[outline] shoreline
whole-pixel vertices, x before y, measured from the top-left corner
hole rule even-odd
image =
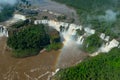
[[[46,51],[42,53],[39,53],[38,55],[25,58],[15,58],[10,55],[11,53],[11,51],[6,48],[4,48],[4,47],[6,43],[6,37],[5,39],[4,37],[0,39],[0,43],[1,49],[0,47],[0,52],[4,52],[5,53],[1,53],[0,56],[0,61],[2,61],[2,63],[0,63],[0,73],[1,71],[0,77],[2,80],[6,79],[19,80],[26,80],[28,77],[29,76],[33,79],[41,78],[39,79],[43,80],[47,80],[48,75],[49,76],[48,73],[45,75],[43,75],[44,73],[49,72],[50,72],[49,75],[50,74],[56,70],[56,65],[55,65],[59,56],[60,52],[59,50],[57,51],[46,52]]]

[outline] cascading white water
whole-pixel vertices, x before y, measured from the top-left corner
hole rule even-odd
[[[8,37],[8,31],[6,27],[2,25],[0,25],[0,37],[4,36],[7,37]]]
[[[47,24],[51,27],[52,27],[58,31],[59,31],[61,35],[61,39],[62,38],[64,39],[62,40],[64,44],[64,46],[61,51],[60,58],[59,58],[57,67],[60,68],[69,66],[82,59],[87,55],[81,51],[79,47],[83,44],[85,39],[84,38],[89,36],[95,34],[95,30],[91,29],[87,27],[83,29],[83,27],[81,25],[71,24],[63,22],[59,22],[52,20],[36,20],[35,19],[34,24]],[[111,41],[109,41],[110,36],[104,36],[106,35],[102,33],[100,36],[98,35],[102,40],[106,41],[106,43],[101,46],[100,49],[91,55],[89,56],[94,56],[101,52],[109,52],[112,48],[117,47],[118,47],[119,43],[118,41],[114,39]],[[77,32],[76,30],[79,29],[80,31],[84,30],[84,34],[83,35],[79,35],[78,37]],[[85,46],[89,46],[89,42],[88,44]]]
[[[82,30],[82,26],[73,24],[71,24],[63,22],[57,22],[53,20],[37,20],[33,23],[38,24],[42,24],[40,23],[45,24],[47,24],[55,29],[60,32],[61,36],[63,39],[63,41],[64,47],[62,48],[60,56],[58,60],[57,68],[61,68],[70,66],[76,63],[77,62],[78,62],[86,56],[87,55],[83,53],[79,48],[79,46],[83,44],[84,40],[83,35],[79,36],[76,37],[76,39],[74,38],[77,34],[77,31],[75,30],[79,29]],[[62,27],[62,30],[59,28]]]
[[[83,36],[80,36],[77,41],[77,43],[82,45],[84,41],[84,40]]]
[[[47,24],[55,29],[60,32],[63,37],[65,41],[67,41],[73,37],[71,36],[73,36],[77,35],[77,31],[75,30],[79,29],[81,32],[83,27],[81,25],[71,24],[63,22],[59,22],[52,20],[35,20],[34,24]],[[78,37],[76,41],[76,43],[81,44],[82,45],[84,41],[84,40],[83,36],[88,36],[94,34],[95,34],[95,30],[88,28],[84,28],[85,32],[85,35],[83,35],[78,36]],[[63,28],[63,29],[61,32],[60,29],[61,25]]]

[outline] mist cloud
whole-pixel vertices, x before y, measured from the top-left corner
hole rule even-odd
[[[98,19],[103,21],[112,22],[116,21],[117,17],[117,15],[120,13],[116,12],[115,12],[111,10],[106,10],[105,13],[105,15],[100,15],[98,18]]]
[[[0,13],[1,13],[4,5],[9,5],[14,6],[17,2],[19,0],[0,0]]]
[[[13,4],[17,3],[18,0],[0,0],[0,4],[6,4],[15,5]]]

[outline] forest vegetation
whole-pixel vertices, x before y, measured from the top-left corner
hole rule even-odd
[[[87,59],[80,63],[76,66],[64,69],[61,69],[53,78],[53,80],[119,80],[120,78],[120,68],[119,70],[120,64],[120,49],[116,48],[112,49],[109,53],[102,53],[99,55],[95,57]]]
[[[120,22],[119,24],[120,18],[120,1],[118,0],[53,0],[67,5],[74,8],[77,12],[79,16],[81,26],[88,27],[95,29],[96,30],[96,34],[94,35],[92,35],[86,38],[83,46],[84,50],[90,53],[92,53],[98,49],[102,44],[103,41],[100,39],[98,35],[101,33],[104,33],[112,38],[118,39],[119,41],[120,35]],[[110,51],[111,52],[105,53],[101,53],[98,55],[94,57],[89,57],[91,58],[86,59],[80,63],[75,66],[63,69],[62,69],[54,76],[52,80],[119,80],[120,78],[120,69],[119,71],[120,63],[120,50],[119,48],[115,48]],[[78,33],[81,31],[77,30]],[[82,33],[78,35],[82,35]]]
[[[102,45],[103,44],[103,40],[96,34],[93,35],[89,36],[85,39],[85,41],[83,47],[84,51],[88,52],[89,53],[93,53],[99,49]]]
[[[47,48],[47,50],[57,50],[61,48],[62,47],[62,43],[60,42],[60,38],[58,33],[55,33],[54,35],[50,33],[48,33],[49,31],[48,27],[44,26],[43,24],[37,25],[28,25],[23,22],[22,23],[26,26],[21,29],[21,27],[19,28],[20,27],[15,27],[19,25],[14,25],[14,28],[16,28],[16,30],[13,30],[11,34],[8,38],[7,43],[8,46],[13,49],[13,56],[18,57],[26,57],[34,55],[37,55],[40,51],[41,50],[44,48]]]
[[[67,5],[74,8],[77,12],[79,16],[80,22],[84,27],[90,27],[98,31],[98,32],[105,33],[107,35],[113,36],[113,38],[117,38],[120,37],[119,35],[120,33],[120,26],[119,28],[120,24],[119,22],[120,20],[120,13],[119,15],[120,8],[119,10],[120,5],[120,1],[118,0],[85,0],[87,1],[81,0],[54,0],[52,1],[56,1]]]
[[[13,53],[14,56],[17,57],[24,57],[38,54],[40,50],[44,48],[44,47],[50,43],[50,39],[48,34],[47,34],[43,25],[31,25],[31,26],[24,28],[24,29],[17,32],[14,32],[9,38],[8,36],[8,40],[7,42],[8,46],[12,48],[14,52]]]

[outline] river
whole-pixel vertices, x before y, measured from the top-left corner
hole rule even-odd
[[[78,51],[77,52],[78,48],[73,48],[73,46],[70,46],[72,47],[66,49],[65,46],[62,50],[62,53],[61,50],[55,51],[45,52],[41,53],[36,56],[29,57],[25,58],[15,58],[11,56],[12,51],[8,48],[7,48],[6,44],[7,38],[3,37],[1,38],[0,39],[0,62],[0,80],[47,80],[48,76],[51,75],[51,72],[55,71],[56,68],[61,68],[68,67],[75,64],[82,59],[85,55],[80,50]],[[48,0],[30,0],[32,4],[33,5],[39,7],[41,9],[47,9],[52,11],[55,12],[59,13],[64,14],[75,19],[75,23],[79,23],[78,15],[77,15],[75,10],[72,8],[68,7],[65,5]]]
[[[12,53],[10,49],[8,49],[6,45],[6,40],[8,40],[4,37],[3,37],[1,38],[0,39],[0,62],[1,60],[0,65],[0,80],[47,80],[48,76],[51,75],[51,72],[54,72],[56,68],[57,59],[58,59],[60,51],[55,51],[45,52],[41,53],[36,56],[29,57],[25,58],[15,58],[11,56],[11,52]]]
[[[32,4],[34,6],[40,7],[38,8],[44,10],[42,9],[46,9],[54,12],[63,14],[71,18],[75,19],[75,23],[78,24],[79,24],[80,20],[79,22],[79,18],[75,10],[76,9],[74,9],[63,4],[62,4],[55,2],[54,2],[50,0],[29,0]]]

